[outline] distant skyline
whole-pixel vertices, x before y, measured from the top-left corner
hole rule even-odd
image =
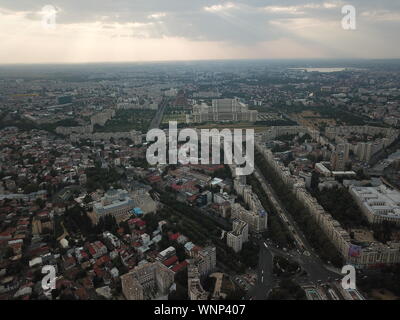
[[[330,1],[274,0],[221,1],[217,0],[156,0],[136,1],[116,0],[112,1],[100,0],[93,1],[61,0],[52,1],[0,0],[0,64],[31,63],[79,63],[208,60],[233,59],[302,59],[325,58],[375,59],[400,58],[400,45],[398,33],[400,29],[400,1],[386,0],[375,1],[369,0]],[[343,30],[341,23],[343,16],[341,9],[345,5],[354,5],[357,13],[357,30]],[[44,6],[53,6],[57,11],[55,28],[45,28],[42,23]]]

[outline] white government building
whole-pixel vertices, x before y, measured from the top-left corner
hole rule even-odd
[[[193,106],[193,112],[191,116],[191,122],[198,123],[210,121],[238,121],[253,122],[257,121],[257,117],[258,113],[256,110],[249,110],[247,105],[241,102],[237,99],[212,99],[212,105],[210,106],[204,103],[197,105]]]
[[[366,187],[350,186],[349,191],[370,223],[380,223],[383,221],[390,221],[400,225],[400,192],[389,188],[382,184],[377,187]]]
[[[135,206],[133,200],[129,196],[128,192],[124,190],[119,189],[117,190],[112,188],[106,192],[99,202],[95,203],[93,208],[96,215],[97,221],[101,217],[109,214],[114,216],[118,222],[120,220],[127,214],[130,213]]]

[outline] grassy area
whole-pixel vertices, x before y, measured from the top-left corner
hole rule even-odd
[[[175,113],[173,114],[165,114],[162,120],[162,124],[167,124],[171,121],[176,121],[179,123],[186,123],[186,114],[184,113]]]
[[[96,125],[94,129],[97,132],[125,132],[133,130],[137,130],[143,132],[147,131],[150,123],[156,114],[156,110],[118,110],[115,115],[112,119],[107,121],[105,125],[103,126]]]
[[[364,125],[367,119],[364,117],[350,112],[346,109],[341,107],[321,106],[317,107],[305,106],[292,106],[290,107],[285,107],[287,113],[292,114],[296,114],[306,121],[308,120],[314,122],[318,120],[320,125],[323,122],[331,125],[336,123],[338,125]]]

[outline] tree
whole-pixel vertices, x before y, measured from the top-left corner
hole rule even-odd
[[[176,250],[176,254],[178,258],[179,261],[182,261],[186,259],[186,254],[184,246],[181,244],[178,243],[175,245],[174,246]]]
[[[36,206],[37,205],[42,209],[44,208],[46,203],[43,199],[39,198],[38,197],[35,201]]]
[[[67,229],[75,232],[80,231],[83,235],[88,235],[92,234],[94,230],[92,223],[85,210],[77,205],[65,211],[64,218],[64,225]]]
[[[312,173],[310,187],[311,190],[317,190],[319,182],[319,176],[320,176],[318,172],[314,171]]]
[[[83,202],[86,204],[91,203],[93,200],[90,194],[88,194],[84,197]]]

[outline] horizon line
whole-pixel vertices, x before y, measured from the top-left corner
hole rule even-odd
[[[200,62],[209,62],[250,61],[394,61],[400,61],[400,57],[386,58],[342,58],[326,58],[320,57],[322,58],[239,58],[229,59],[231,58],[223,59],[225,58],[217,59],[199,59],[187,60],[183,59],[179,60],[160,60],[126,61],[99,61],[93,62],[89,61],[79,62],[24,62],[4,63],[0,63],[0,67],[7,66],[24,66],[31,65],[29,66],[52,65],[84,65],[107,64],[146,64],[159,63],[157,64],[166,63],[177,63]]]

